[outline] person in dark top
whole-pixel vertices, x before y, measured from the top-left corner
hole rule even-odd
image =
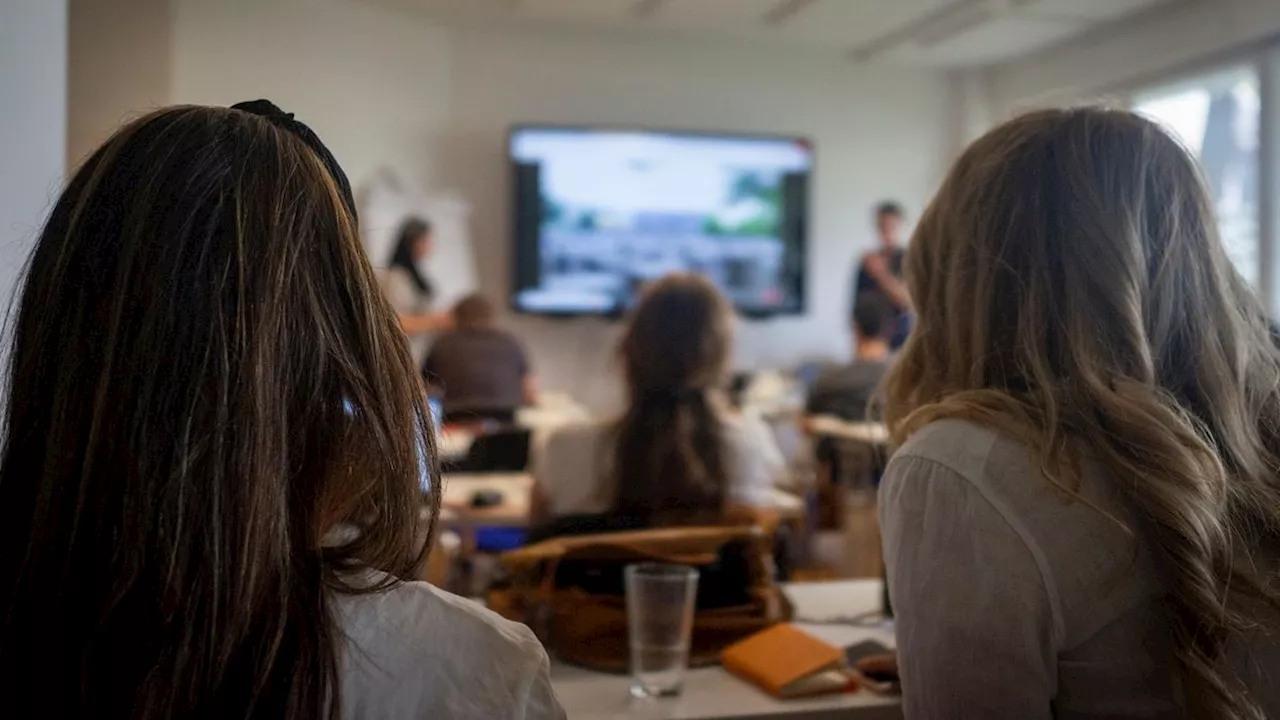
[[[855,356],[850,364],[830,369],[819,375],[809,390],[805,412],[810,415],[831,415],[850,421],[866,420],[867,409],[883,377],[889,368],[890,342],[898,312],[887,299],[870,294],[854,308]]]
[[[494,306],[482,295],[472,294],[459,302],[452,311],[455,328],[439,336],[433,344],[423,365],[423,373],[429,384],[441,390],[443,395],[446,421],[470,418],[489,418],[510,421],[518,407],[536,402],[537,388],[524,348],[512,334],[494,326]]]
[[[876,230],[881,245],[878,249],[863,256],[858,266],[853,291],[853,313],[856,318],[858,306],[866,302],[888,303],[895,309],[889,341],[890,348],[896,350],[904,343],[910,328],[910,298],[902,278],[902,264],[905,251],[899,243],[904,216],[903,208],[894,201],[886,201],[878,205],[875,212]]]

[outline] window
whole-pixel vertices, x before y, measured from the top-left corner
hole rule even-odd
[[[1228,255],[1242,276],[1255,287],[1259,286],[1261,275],[1259,252],[1259,132],[1261,108],[1259,72],[1254,66],[1243,66],[1197,77],[1135,96],[1134,109],[1168,127],[1198,157],[1213,193],[1223,241]]]

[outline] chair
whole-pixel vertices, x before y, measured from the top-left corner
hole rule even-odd
[[[841,537],[841,574],[853,577],[876,577],[882,574],[883,566],[876,506],[876,493],[886,462],[886,450],[883,445],[848,438],[824,437],[817,444],[815,451],[819,472],[814,524],[817,530],[837,531]]]
[[[576,538],[594,535],[606,536],[610,534],[651,530],[660,532],[677,531],[681,528],[655,528],[645,518],[609,512],[566,515],[555,518],[529,532],[527,540],[530,545],[556,539]],[[779,582],[787,582],[791,577],[796,540],[793,529],[788,524],[781,522],[776,512],[768,509],[744,509],[725,517],[723,527],[755,527],[770,539],[774,570],[774,578]]]
[[[509,425],[515,422],[516,408],[496,409],[450,409],[446,407],[444,414],[444,422],[450,424],[480,424],[491,422],[503,425]]]
[[[521,472],[527,469],[529,463],[531,434],[529,430],[515,427],[508,427],[476,436],[469,448],[466,457],[450,466],[449,471],[459,473],[482,473]]]
[[[530,545],[555,538],[571,537],[647,529],[651,526],[642,518],[612,513],[581,513],[556,517],[530,530],[526,540]]]
[[[437,587],[447,590],[451,588],[454,566],[458,556],[460,545],[460,539],[455,533],[448,531],[443,531],[436,537],[435,544],[424,563],[419,569],[416,579],[425,581]]]
[[[668,562],[698,567],[700,574],[690,653],[691,666],[714,664],[724,646],[792,616],[791,606],[773,578],[770,540],[759,528],[748,526],[726,527],[678,527],[555,538],[502,555],[501,562],[511,582],[505,587],[492,589],[488,597],[489,608],[510,619],[527,622],[544,641],[550,641],[561,660],[599,670],[625,672],[628,664],[624,573],[627,566],[639,562]]]

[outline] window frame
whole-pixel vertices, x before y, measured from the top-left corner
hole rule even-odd
[[[1140,98],[1164,91],[1176,91],[1179,87],[1193,86],[1197,80],[1243,68],[1251,68],[1257,75],[1259,82],[1259,141],[1257,157],[1258,198],[1256,207],[1258,236],[1257,258],[1258,272],[1256,290],[1273,317],[1280,318],[1280,251],[1276,248],[1280,240],[1280,166],[1280,41],[1271,41],[1238,49],[1198,62],[1185,64],[1161,73],[1150,75],[1128,83],[1112,92],[1126,107],[1133,109]]]

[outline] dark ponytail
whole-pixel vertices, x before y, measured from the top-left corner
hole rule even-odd
[[[658,523],[711,522],[717,521],[726,507],[728,478],[722,447],[723,425],[713,406],[712,392],[723,376],[730,347],[728,303],[706,279],[691,275],[673,275],[658,282],[643,297],[632,318],[620,347],[629,387],[629,408],[618,426],[613,458],[614,510],[618,513]]]

